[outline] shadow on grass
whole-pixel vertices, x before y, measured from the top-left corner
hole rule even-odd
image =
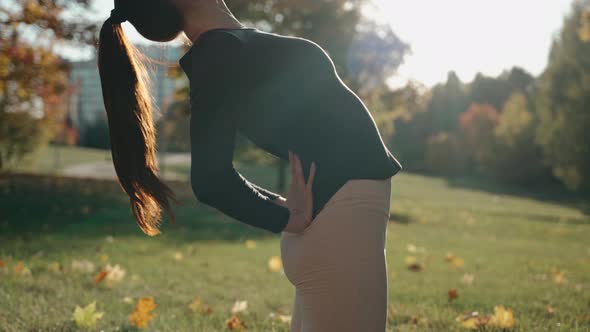
[[[135,222],[128,200],[116,181],[82,178],[77,178],[21,174],[0,175],[0,235],[12,238],[18,238],[26,242],[32,241],[42,234],[56,234],[62,236],[71,236],[77,239],[102,237],[107,235],[146,238]],[[240,241],[247,237],[253,239],[263,237],[277,236],[269,231],[256,228],[234,220],[199,202],[194,198],[188,182],[178,181],[167,181],[178,197],[180,205],[175,206],[176,223],[172,224],[165,215],[161,228],[163,241],[206,241],[210,240],[231,241]]]
[[[389,222],[395,223],[403,225],[408,225],[416,221],[416,219],[410,215],[402,213],[391,211],[390,214]]]
[[[454,188],[461,188],[481,191],[494,194],[515,196],[529,198],[548,203],[552,203],[566,206],[580,210],[583,213],[590,216],[590,193],[576,193],[568,191],[564,186],[555,181],[549,181],[542,183],[531,185],[516,185],[501,183],[488,178],[472,177],[451,177],[445,178],[449,187]],[[587,219],[581,223],[588,223]]]

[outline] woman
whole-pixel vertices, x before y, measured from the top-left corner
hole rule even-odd
[[[183,32],[193,44],[178,62],[190,81],[191,186],[197,199],[240,221],[281,235],[280,244],[285,274],[296,290],[290,331],[384,331],[386,323],[387,293],[387,273],[385,257],[386,231],[390,207],[391,177],[401,170],[401,166],[384,144],[373,119],[363,103],[340,79],[328,54],[317,44],[307,39],[264,32],[241,24],[232,14],[222,0],[145,0],[138,2],[119,0],[100,32],[99,63],[105,106],[107,111],[114,165],[122,187],[129,196],[138,226],[148,235],[157,235],[161,209],[171,212],[172,192],[157,176],[151,99],[146,89],[147,79],[139,54],[125,38],[120,23],[127,20],[145,37],[154,41],[170,41]],[[279,158],[290,161],[292,178],[287,198],[250,182],[233,168],[232,161],[235,138],[238,130],[267,152]]]

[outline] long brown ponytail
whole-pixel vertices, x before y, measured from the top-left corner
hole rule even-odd
[[[150,84],[149,76],[143,61],[143,55],[126,38],[120,23],[113,23],[113,18],[107,18],[100,31],[98,53],[98,65],[105,108],[107,115],[113,162],[121,187],[130,198],[131,207],[138,226],[146,235],[153,236],[161,233],[159,229],[162,208],[170,217],[172,223],[175,219],[170,204],[176,199],[171,189],[158,178],[158,167],[156,157],[156,134],[152,116],[154,105],[149,89]],[[136,2],[122,0],[119,10],[123,10],[127,18],[143,36],[154,41],[168,41],[174,39],[182,30],[182,16],[170,0],[144,0],[132,7],[131,3]]]

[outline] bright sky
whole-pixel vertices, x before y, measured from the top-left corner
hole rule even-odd
[[[408,55],[393,84],[402,84],[408,79],[415,79],[429,86],[445,81],[448,72],[454,69],[463,81],[471,81],[477,72],[493,76],[516,65],[524,68],[534,75],[540,74],[547,62],[547,58],[553,35],[558,31],[562,24],[563,16],[570,10],[571,0],[410,0],[371,0],[375,3],[367,11],[367,15],[384,22],[389,22],[400,38],[412,46],[412,54]],[[106,18],[113,6],[113,0],[96,0],[95,6],[98,16]],[[133,39],[141,38],[131,28],[126,30],[131,33]]]
[[[398,80],[416,79],[429,86],[446,80],[447,73],[451,70],[455,70],[463,81],[471,81],[478,71],[488,75],[498,75],[504,69],[517,65],[538,76],[546,65],[552,38],[559,30],[562,24],[564,15],[570,11],[571,0],[427,0],[373,0],[379,10],[370,14],[390,23],[393,29],[402,40],[411,44],[412,52],[400,69]]]

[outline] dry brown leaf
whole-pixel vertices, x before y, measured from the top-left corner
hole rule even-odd
[[[98,285],[108,274],[108,272],[104,270],[102,270],[96,275],[95,280],[95,285]]]
[[[459,294],[457,289],[452,289],[448,291],[448,300],[451,302],[459,297]]]
[[[233,315],[233,316],[226,320],[225,323],[227,327],[231,330],[241,331],[246,329],[246,324],[242,321],[240,319],[238,315]]]

